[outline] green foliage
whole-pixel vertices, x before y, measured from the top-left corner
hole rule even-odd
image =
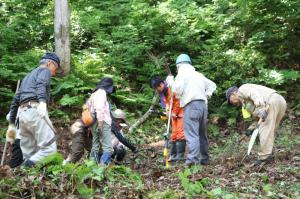
[[[204,178],[200,180],[195,182],[191,182],[189,178],[189,176],[195,173],[199,172],[199,170],[198,166],[195,166],[191,168],[193,169],[187,168],[178,174],[181,184],[184,189],[187,198],[192,198],[198,196],[208,196],[211,198],[215,198],[215,197],[212,192],[208,191],[205,187],[209,181],[209,179],[208,178]]]
[[[109,192],[110,184],[118,184],[119,186],[138,191],[142,190],[144,186],[140,176],[129,168],[122,166],[103,167],[98,165],[93,160],[86,160],[84,164],[67,164],[66,166],[62,166],[63,157],[60,153],[55,153],[45,158],[33,168],[23,168],[21,175],[26,174],[25,182],[30,184],[28,186],[32,187],[31,194],[36,195],[46,194],[45,197],[51,197],[51,194],[59,194],[46,191],[50,190],[59,185],[63,187],[61,195],[62,194],[78,195],[74,192],[76,189],[79,195],[90,198],[95,194],[106,194],[113,193],[113,191]],[[6,189],[6,194],[23,192],[22,187],[18,186],[21,184],[19,177],[15,178],[11,178],[7,177],[0,180],[0,196]],[[39,188],[45,189],[44,192],[40,192]],[[102,186],[97,188],[97,183],[101,184]],[[16,186],[21,188],[16,190]]]
[[[98,80],[104,76],[111,76],[115,81],[118,89],[113,98],[117,105],[127,107],[133,111],[138,110],[145,111],[152,97],[152,91],[148,85],[149,78],[154,75],[166,76],[162,65],[169,62],[171,69],[175,72],[174,61],[177,55],[184,52],[192,56],[193,64],[198,70],[217,83],[218,87],[216,93],[209,103],[211,111],[225,118],[236,118],[227,109],[219,110],[225,100],[224,92],[229,86],[242,84],[248,82],[262,84],[276,89],[284,95],[288,93],[294,100],[299,88],[299,67],[300,33],[299,28],[300,6],[298,0],[269,2],[265,0],[255,1],[202,1],[184,0],[148,1],[140,0],[92,1],[80,0],[70,2],[72,9],[71,21],[72,53],[72,70],[70,75],[62,78],[55,78],[52,85],[52,106],[65,112],[66,118],[74,118],[69,112],[71,107],[79,107],[83,103],[87,93],[94,88]],[[12,1],[5,0],[0,3],[0,47],[1,51],[0,55],[1,111],[6,113],[14,92],[17,79],[23,78],[25,74],[37,65],[39,58],[45,50],[53,50],[53,1],[30,0],[25,2],[20,0]]]
[[[169,189],[168,189],[164,191],[154,191],[149,193],[147,198],[152,199],[169,199],[182,198],[181,194],[173,190]]]

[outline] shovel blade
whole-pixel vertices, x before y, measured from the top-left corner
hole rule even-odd
[[[252,149],[254,144],[259,132],[259,130],[260,129],[256,128],[251,136],[250,141],[248,147],[247,155],[250,155]]]

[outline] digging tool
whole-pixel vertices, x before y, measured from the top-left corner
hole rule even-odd
[[[58,135],[56,130],[53,126],[49,118],[50,117],[46,117],[47,116],[43,117],[43,118],[47,124],[51,129],[54,133],[55,135],[52,139],[47,142],[44,146],[45,147],[50,145],[57,140]]]
[[[258,137],[259,132],[259,128],[261,124],[263,121],[263,120],[264,119],[260,118],[256,126],[256,127],[251,136],[248,147],[247,155],[250,155],[250,153],[252,149],[255,142],[257,135]],[[266,108],[266,110],[267,112],[269,108],[269,104]]]
[[[167,130],[164,136],[165,140],[165,147],[163,153],[165,160],[166,169],[167,168],[169,168],[168,155],[168,149],[169,139],[169,135],[171,120],[172,114],[173,98],[173,93],[171,89],[170,103],[168,119],[167,128]],[[168,75],[172,75],[171,72],[171,71],[168,65],[166,63],[164,66],[168,74]]]
[[[250,155],[250,153],[252,149],[255,142],[256,138],[259,133],[259,129],[260,125],[262,122],[262,118],[260,118],[256,126],[255,130],[254,130],[252,135],[251,136],[248,147],[247,155]]]
[[[5,144],[2,156],[1,162],[1,166],[5,165],[4,164],[6,153],[7,147],[7,143],[8,143],[6,140]]]
[[[5,165],[4,164],[6,154],[7,148],[7,143],[8,143],[6,140],[5,144],[2,156],[1,161],[1,166]],[[20,85],[20,80],[18,80],[16,89],[15,93],[17,93],[19,89]]]
[[[168,152],[169,136],[170,128],[172,113],[173,97],[173,93],[171,93],[170,103],[169,112],[168,118],[167,129],[165,136],[164,134],[165,142],[165,147],[163,153],[163,154],[165,158],[166,168],[170,167],[169,166],[168,161]]]

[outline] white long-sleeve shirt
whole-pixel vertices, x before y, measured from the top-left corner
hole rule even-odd
[[[203,100],[207,102],[207,98],[209,98],[213,93],[216,89],[216,84],[212,81],[207,78],[202,74],[196,71],[194,67],[190,64],[184,63],[185,64],[180,64],[177,76],[176,75],[175,81],[172,87],[173,92],[175,92],[177,97],[180,99],[180,106],[183,107],[193,100]]]

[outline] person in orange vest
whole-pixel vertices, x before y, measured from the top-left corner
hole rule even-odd
[[[180,107],[180,103],[178,99],[176,97],[175,93],[173,93],[172,112],[171,111],[172,117],[172,132],[170,138],[170,152],[169,161],[179,161],[184,160],[185,148],[186,144],[183,125],[183,108]],[[159,94],[160,96],[161,104],[162,108],[166,108],[166,113],[169,114],[170,103],[170,99],[172,95],[171,90],[172,89],[168,88],[166,82],[161,79],[162,78],[155,76],[157,77],[153,77],[150,81],[151,87],[156,90]]]

